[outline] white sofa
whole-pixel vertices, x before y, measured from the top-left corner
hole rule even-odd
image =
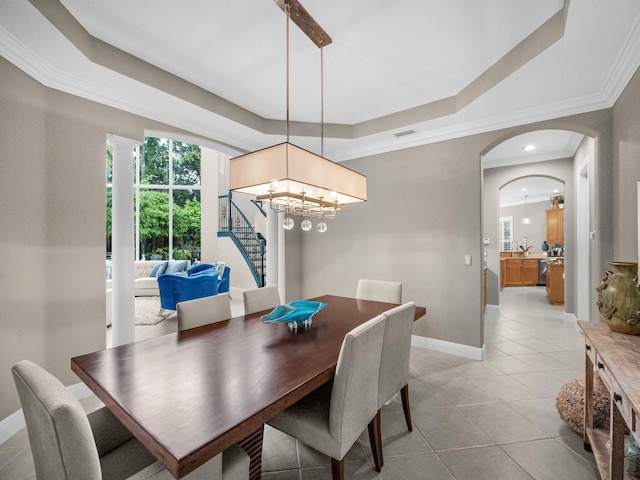
[[[150,277],[153,266],[156,264],[156,261],[134,261],[134,286],[135,296],[159,296],[159,292],[157,280],[157,277]]]
[[[159,261],[134,261],[134,293],[136,297],[141,296],[159,296],[159,290],[157,281],[157,277],[150,277],[154,265]],[[111,326],[112,308],[112,279],[106,279],[106,325]],[[174,270],[185,271],[189,268],[191,262],[185,261],[171,261],[172,267],[171,274]],[[179,266],[177,262],[187,262]],[[164,269],[161,273],[166,273]]]
[[[154,260],[146,261],[141,260],[134,262],[134,288],[135,296],[159,296],[157,277],[150,277],[154,265],[159,262]],[[185,271],[190,265],[190,261],[178,261],[172,260],[171,262],[172,271],[167,273],[176,273],[176,271]],[[107,289],[111,289],[111,280],[107,279]],[[178,267],[178,262],[183,262],[183,264]],[[176,270],[176,268],[180,268],[180,270]]]

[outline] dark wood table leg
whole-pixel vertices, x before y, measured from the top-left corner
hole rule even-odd
[[[250,469],[249,480],[261,480],[261,460],[263,440],[263,432],[264,428],[260,428],[259,430],[253,433],[238,443],[238,445],[250,456]]]
[[[375,416],[368,425],[369,435],[376,471],[380,472],[384,464],[383,458],[381,428],[381,413],[379,409]]]

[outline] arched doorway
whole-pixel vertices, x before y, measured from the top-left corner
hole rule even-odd
[[[575,320],[579,311],[589,312],[590,298],[589,286],[590,268],[589,242],[582,242],[579,249],[577,239],[582,230],[589,232],[589,220],[592,216],[589,211],[590,184],[594,181],[587,176],[595,157],[595,142],[593,138],[572,131],[558,130],[546,130],[523,133],[506,137],[490,146],[482,155],[483,175],[482,197],[483,201],[483,244],[485,260],[488,270],[488,308],[499,307],[500,267],[499,233],[500,229],[500,189],[517,179],[535,176],[553,178],[565,184],[565,250],[566,254],[565,273],[565,320]],[[525,150],[527,145],[536,145],[535,151]],[[578,285],[578,278],[588,279]],[[536,250],[540,252],[540,246],[536,243]]]
[[[500,252],[500,295],[503,288],[515,288],[521,286],[531,286],[544,288],[546,284],[546,261],[550,258],[559,263],[564,257],[564,204],[565,186],[563,181],[547,176],[532,175],[512,180],[499,188]],[[519,264],[526,251],[527,277],[522,279],[519,275],[512,279],[511,275],[519,270],[506,267],[515,263]],[[555,285],[555,290],[548,296],[556,304],[563,303],[563,278],[560,285]],[[559,227],[552,232],[548,231],[549,221]]]

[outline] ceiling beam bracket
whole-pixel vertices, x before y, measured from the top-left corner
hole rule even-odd
[[[290,18],[309,38],[319,49],[332,43],[332,39],[313,18],[299,2],[298,0],[288,0],[290,7]],[[274,0],[277,5],[284,11],[287,0]]]

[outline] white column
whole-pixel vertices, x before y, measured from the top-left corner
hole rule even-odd
[[[133,149],[142,142],[114,135],[108,135],[108,143],[113,146],[112,181],[112,346],[117,346],[133,342],[135,338],[135,330],[134,325],[135,317],[134,274],[135,247],[134,228],[134,204]]]
[[[214,263],[219,260],[218,247],[218,238],[217,234],[219,229],[218,220],[219,170],[223,167],[219,164],[224,163],[224,158],[219,152],[205,147],[201,147],[201,260],[206,263]]]
[[[279,232],[281,221],[279,218],[279,214],[274,212],[269,206],[267,201],[264,205],[267,212],[267,226],[266,237],[267,241],[266,276],[265,285],[268,286],[278,285],[279,283],[278,267],[279,251]]]
[[[278,266],[277,275],[277,283],[279,288],[280,298],[286,303],[287,301],[286,280],[286,257],[285,246],[286,236],[284,230],[281,230],[281,226],[285,216],[285,213],[277,213],[277,229],[278,233],[277,242],[277,252],[278,254],[276,260]]]

